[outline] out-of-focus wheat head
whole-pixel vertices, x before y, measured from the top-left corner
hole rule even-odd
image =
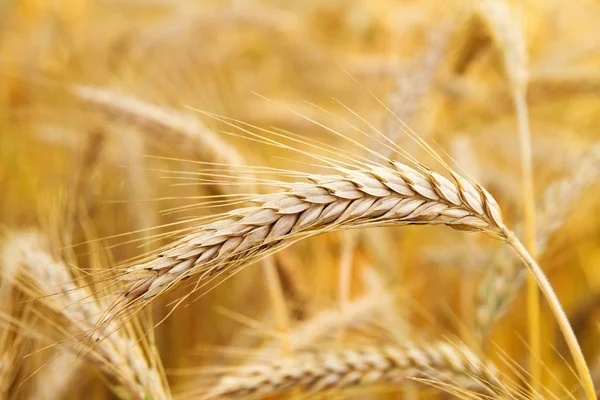
[[[58,329],[66,336],[62,340],[72,342],[66,349],[91,360],[102,369],[109,379],[114,382],[115,392],[120,397],[128,399],[143,399],[147,398],[166,399],[170,397],[161,377],[161,367],[150,363],[145,353],[153,354],[153,348],[145,350],[143,343],[127,336],[127,327],[116,322],[97,330],[95,326],[107,309],[103,302],[94,297],[102,295],[88,290],[82,281],[78,287],[68,270],[68,266],[53,259],[44,247],[42,238],[34,233],[16,235],[8,240],[3,249],[4,253],[12,253],[13,268],[17,271],[13,281],[14,285],[33,298],[38,298],[40,304],[57,313],[57,317],[67,321]],[[67,376],[67,371],[62,372]]]
[[[486,0],[431,2],[379,0],[198,2],[61,0],[0,2],[0,228],[7,255],[0,263],[0,399],[145,397],[195,399],[214,396],[282,398],[312,396],[429,399],[444,391],[450,398],[586,398],[553,313],[542,300],[537,321],[525,312],[524,264],[499,241],[482,235],[430,226],[444,224],[512,240],[508,227],[519,237],[533,236],[538,250],[533,252],[567,314],[595,380],[599,375],[598,309],[600,246],[598,186],[600,2]],[[532,206],[525,213],[519,132],[531,130]],[[38,236],[11,237],[25,227],[53,240],[49,245]],[[533,325],[539,325],[539,347],[527,335]],[[533,208],[536,215],[534,230],[524,221]],[[259,268],[248,265],[267,256]]]

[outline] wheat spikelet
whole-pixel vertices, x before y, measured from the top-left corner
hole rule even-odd
[[[439,342],[420,346],[413,344],[372,346],[354,349],[334,349],[317,352],[303,352],[290,357],[242,367],[222,376],[217,385],[205,396],[204,400],[216,398],[261,398],[298,388],[310,395],[333,389],[339,389],[377,384],[397,385],[407,381],[418,379],[449,382],[466,387],[500,387],[495,368],[490,364],[485,364],[464,346],[456,346],[447,342]]]
[[[12,365],[14,360],[11,353],[9,349],[4,349],[0,355],[0,399],[8,398],[9,389],[13,380],[14,374],[14,369]]]
[[[12,347],[14,344],[10,342],[6,336],[7,332],[3,331],[1,339],[2,343],[0,354],[0,399],[4,399],[6,397],[14,378],[15,371],[16,369],[14,365],[15,359],[15,353]]]
[[[313,183],[280,183],[284,190],[257,198],[258,205],[223,214],[214,222],[200,227],[195,232],[184,237],[149,261],[126,269],[120,279],[132,282],[125,295],[131,300],[138,298],[149,301],[168,290],[185,278],[193,276],[205,278],[222,270],[232,272],[236,267],[262,257],[301,238],[328,231],[363,227],[418,224],[445,224],[457,229],[483,232],[505,238],[499,207],[490,194],[481,187],[453,173],[454,182],[422,167],[419,171],[399,162],[392,162],[393,168],[374,166],[359,170],[339,169],[341,175],[307,176]]]
[[[73,334],[74,348],[96,363],[111,380],[116,382],[115,392],[123,398],[132,399],[167,399],[171,397],[163,384],[162,378],[156,366],[150,365],[139,343],[125,335],[117,321],[95,328],[96,323],[103,315],[104,309],[101,305],[86,288],[77,286],[72,280],[66,265],[56,261],[44,250],[41,238],[34,234],[22,234],[14,237],[6,246],[6,250],[15,254],[22,269],[24,290],[42,296],[41,301],[68,321],[69,325],[67,331]]]
[[[600,145],[595,144],[582,156],[580,161],[575,167],[571,175],[553,183],[545,190],[538,212],[540,222],[537,232],[538,247],[541,255],[547,248],[549,240],[563,225],[569,213],[577,207],[578,202],[585,190],[598,181],[600,173]],[[491,267],[484,278],[478,298],[476,328],[483,338],[489,330],[502,316],[517,292],[522,286],[526,276],[525,271],[514,262],[503,259],[494,259],[488,255],[487,259],[481,260],[482,265],[490,265]]]

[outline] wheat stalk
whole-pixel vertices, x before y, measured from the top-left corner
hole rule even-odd
[[[590,186],[597,182],[600,174],[600,144],[595,144],[581,157],[579,163],[575,165],[570,175],[549,185],[542,196],[542,202],[537,212],[540,222],[537,231],[537,245],[541,255],[547,250],[549,240],[564,224],[568,216],[577,206],[581,197]],[[476,329],[482,338],[493,325],[504,314],[517,291],[521,288],[526,276],[524,271],[516,263],[502,259],[495,259],[489,256],[480,261],[481,265],[487,265],[491,266],[484,278],[478,298]]]
[[[125,399],[169,399],[170,395],[157,368],[149,363],[139,343],[125,334],[116,320],[108,324],[96,328],[97,321],[104,315],[105,309],[94,297],[87,288],[78,286],[73,282],[66,265],[53,259],[44,249],[41,238],[34,234],[22,234],[13,238],[7,245],[7,249],[15,254],[21,267],[23,289],[32,294],[37,293],[43,303],[68,321],[67,331],[73,334],[74,350],[82,352],[85,356],[96,363],[108,377],[118,384],[114,391]]]
[[[482,17],[489,26],[496,42],[502,53],[505,69],[511,84],[516,90],[525,90],[529,80],[528,55],[524,33],[516,21],[514,14],[506,0],[481,0],[479,4]]]
[[[397,385],[410,380],[437,381],[451,382],[464,387],[493,388],[497,390],[501,388],[495,368],[490,364],[485,364],[464,346],[456,346],[450,343],[441,341],[433,344],[419,345],[408,343],[401,345],[382,345],[351,349],[336,349],[314,352],[302,352],[290,357],[253,365],[246,365],[224,375],[203,399],[224,398],[260,398],[281,393],[297,388],[311,395],[334,389],[340,389],[377,384]]]
[[[528,251],[535,258],[538,253],[536,243],[536,217],[533,170],[531,137],[527,102],[526,97],[529,79],[528,57],[524,32],[516,21],[509,5],[506,0],[482,0],[483,14],[491,28],[497,43],[503,54],[505,68],[510,82],[513,102],[517,117],[521,156],[524,220],[525,232],[525,241]],[[529,363],[531,372],[532,392],[539,392],[542,372],[541,347],[540,297],[536,278],[530,274],[527,281],[527,304],[529,323],[529,344],[531,348]],[[586,388],[591,395],[592,389]]]

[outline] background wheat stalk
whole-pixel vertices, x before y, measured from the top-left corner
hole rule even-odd
[[[525,36],[507,1],[503,0],[483,0],[483,14],[488,22],[504,58],[504,63],[510,83],[513,101],[517,117],[521,156],[524,225],[525,229],[524,235],[527,248],[534,258],[538,256],[538,252],[536,240],[536,219],[535,196],[532,155],[532,147],[528,107],[526,98],[529,79],[528,56],[526,45]],[[534,276],[530,274],[527,283],[527,291],[528,313],[531,322],[529,326],[529,343],[532,349],[530,359],[531,378],[533,391],[539,391],[542,371],[541,348],[541,320],[540,297],[536,280]],[[586,391],[591,394],[592,389],[588,387]]]

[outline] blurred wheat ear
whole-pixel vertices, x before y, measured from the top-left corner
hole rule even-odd
[[[97,322],[106,314],[106,307],[97,299],[98,294],[93,293],[86,287],[77,285],[70,274],[67,265],[53,259],[44,249],[43,239],[36,233],[15,235],[6,245],[5,251],[15,254],[15,261],[19,267],[19,276],[15,277],[15,284],[23,291],[66,321],[61,331],[72,346],[71,350],[81,354],[102,370],[110,381],[114,391],[121,398],[142,400],[149,397],[155,399],[169,399],[170,395],[161,372],[160,362],[156,358],[150,361],[140,341],[128,337],[127,328],[122,322],[115,320],[110,324],[96,328]]]
[[[407,343],[400,346],[391,344],[358,348],[327,350],[315,352],[301,352],[291,357],[277,359],[270,362],[247,365],[224,375],[219,382],[203,399],[263,397],[282,393],[295,389],[300,389],[307,395],[314,395],[333,390],[355,387],[365,387],[378,384],[396,385],[412,380],[427,382],[449,382],[458,387],[489,390],[492,394],[503,390],[494,366],[481,361],[468,349],[463,346],[456,346],[449,342],[437,342],[428,344],[418,345]]]

